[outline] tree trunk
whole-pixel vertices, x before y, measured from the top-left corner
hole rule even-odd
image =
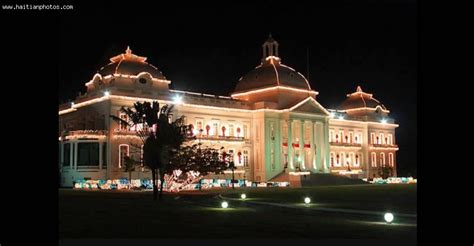
[[[235,182],[234,177],[234,169],[232,169],[232,189],[235,189],[234,184],[234,180]]]
[[[156,201],[157,199],[157,194],[158,190],[157,192],[156,177],[156,169],[154,168],[150,169],[152,170],[152,178],[153,194],[153,200]]]
[[[162,199],[163,188],[164,186],[165,175],[163,170],[160,170],[160,189],[159,196],[158,200],[161,201]]]

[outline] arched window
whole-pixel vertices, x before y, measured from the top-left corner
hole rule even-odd
[[[354,164],[355,159],[355,155],[352,151],[350,154],[350,163],[349,161],[350,166],[355,166],[355,162]]]
[[[371,166],[373,167],[377,167],[376,157],[376,153],[374,152],[372,152],[371,155]]]
[[[125,144],[120,144],[119,147],[119,163],[118,167],[121,168],[124,162],[124,158],[127,156],[129,156],[129,145]]]
[[[389,153],[389,166],[392,167],[394,166],[394,162],[393,153]]]
[[[371,133],[371,144],[376,144],[375,139],[375,133]]]
[[[385,153],[381,152],[383,153],[380,153],[380,162],[381,166],[385,167]]]
[[[382,144],[386,144],[386,140],[383,133],[381,133],[380,136],[380,143]]]
[[[244,149],[243,152],[243,161],[244,167],[249,167],[249,151],[248,149]]]
[[[388,137],[388,144],[391,145],[393,144],[393,139],[392,134],[389,134]]]
[[[355,156],[355,160],[354,165],[355,167],[359,167],[360,165],[360,161],[361,157],[360,154],[356,154]]]
[[[343,164],[341,165],[346,166],[345,160],[346,158],[345,159],[345,154],[346,153],[342,152],[340,154],[340,164]]]
[[[330,155],[330,164],[332,168],[334,165],[334,152],[331,152]]]
[[[340,155],[338,154],[336,154],[336,166],[340,166]]]

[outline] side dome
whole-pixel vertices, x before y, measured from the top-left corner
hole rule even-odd
[[[339,107],[339,110],[346,110],[367,109],[371,109],[375,110],[379,107],[382,111],[386,111],[388,112],[387,108],[379,101],[373,97],[373,95],[362,91],[361,87],[359,86],[358,85],[356,92],[347,95],[347,99],[343,101]]]
[[[108,64],[100,69],[98,73],[102,76],[117,74],[128,75],[133,75],[135,76],[143,72],[149,73],[153,78],[166,80],[165,76],[154,66],[146,62],[147,57],[136,56],[138,55],[133,54],[128,46],[126,52],[117,56],[110,58],[111,63]]]

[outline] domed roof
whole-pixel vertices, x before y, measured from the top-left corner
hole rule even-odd
[[[307,90],[311,90],[308,82],[304,76],[297,72],[293,69],[280,63],[276,57],[269,57],[268,60],[245,75],[240,79],[235,88],[235,92],[241,92],[270,87],[277,86],[285,86],[294,88]]]
[[[347,95],[347,100],[343,101],[339,108],[341,110],[355,109],[364,108],[370,108],[374,109],[379,106],[382,110],[387,110],[387,109],[381,102],[374,98],[372,94],[367,93],[363,92],[360,86],[358,86],[356,92]]]
[[[147,57],[141,57],[133,54],[128,46],[126,52],[117,56],[110,58],[111,63],[101,68],[101,69],[97,72],[103,76],[116,74],[129,75],[138,75],[139,73],[146,72],[150,74],[153,78],[160,79],[166,79],[164,75],[154,66],[146,62]]]
[[[261,64],[249,72],[241,78],[239,80],[236,86],[234,93],[239,92],[244,92],[253,90],[278,86],[282,86],[306,90],[311,90],[310,86],[306,78],[301,74],[290,67],[283,65],[280,58],[278,56],[278,42],[273,39],[270,33],[269,37],[262,46],[263,51],[263,55]]]

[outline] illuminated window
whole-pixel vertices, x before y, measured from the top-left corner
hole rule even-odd
[[[382,144],[386,144],[386,138],[385,138],[383,133],[380,133],[380,141]]]
[[[248,139],[249,138],[248,125],[244,125],[243,128],[243,135],[245,139]]]
[[[372,133],[370,134],[371,138],[371,144],[376,144],[375,139],[375,133]]]
[[[330,164],[332,168],[334,165],[334,154],[332,151],[330,154]]]
[[[393,141],[392,134],[389,134],[388,137],[388,144],[391,145],[393,144]]]
[[[352,143],[353,143],[353,132],[349,132],[349,141],[347,142]]]
[[[329,130],[329,142],[334,142],[334,137],[335,139],[334,133],[335,135],[334,130]]]
[[[389,153],[389,166],[391,167],[395,166],[394,165],[393,153]]]
[[[341,166],[341,159],[340,154],[336,154],[336,166]]]
[[[123,163],[124,163],[124,158],[127,156],[129,156],[129,145],[125,144],[121,144],[120,146],[119,144],[119,168],[121,168]]]
[[[219,125],[218,122],[213,122],[213,128],[212,126],[213,134],[213,135],[217,137],[219,132],[218,125]]]
[[[349,158],[348,165],[350,166],[354,166],[354,162],[355,156],[353,152],[351,152],[349,156]]]
[[[355,160],[354,165],[355,167],[359,167],[360,163],[361,156],[359,155],[361,154],[355,154]]]
[[[229,127],[228,132],[229,130],[229,135],[230,137],[234,137],[234,124],[229,124],[228,127]]]
[[[380,162],[381,166],[385,167],[385,153],[381,152],[383,153],[380,153]]]
[[[125,122],[128,122],[128,115],[125,114],[124,113],[120,113],[120,116],[119,116],[121,120],[123,120],[123,121],[120,121],[120,130],[124,130],[125,131],[128,130],[128,124],[126,123]],[[125,122],[122,122],[125,121]]]
[[[340,142],[344,142],[343,141],[345,142],[344,136],[344,132],[343,131],[339,131],[339,134]]]
[[[243,150],[243,162],[245,167],[249,167],[249,151],[247,150]]]
[[[376,153],[374,152],[372,152],[371,155],[371,163],[372,167],[377,167],[376,157]]]

